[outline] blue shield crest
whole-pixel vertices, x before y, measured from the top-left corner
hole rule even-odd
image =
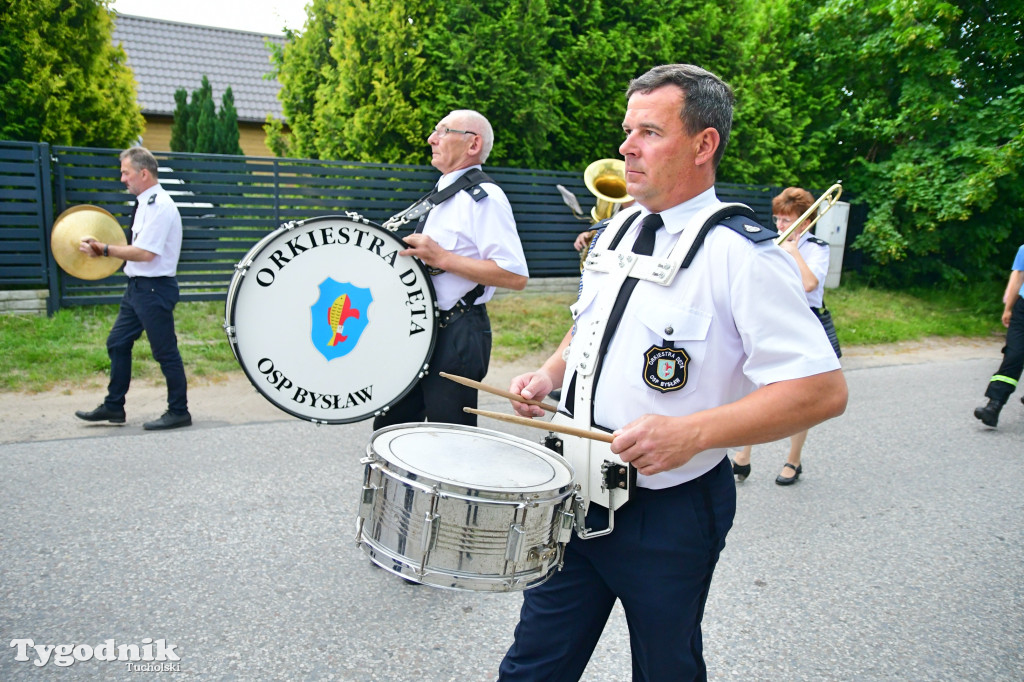
[[[318,351],[329,361],[343,356],[354,349],[369,321],[367,311],[373,299],[370,289],[356,287],[349,283],[340,283],[329,277],[319,285],[320,297],[311,307],[312,324],[311,329],[311,341]]]

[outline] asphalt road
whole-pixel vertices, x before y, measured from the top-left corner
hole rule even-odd
[[[296,419],[255,423],[202,425],[163,434],[111,429],[110,435],[0,444],[0,680],[119,679],[135,675],[124,662],[93,660],[62,666],[17,660],[19,639],[39,645],[165,644],[179,657],[173,679],[265,680],[491,680],[513,634],[521,594],[457,592],[408,584],[371,566],[353,542],[363,457],[371,430],[368,423],[318,427]],[[755,447],[752,477],[739,485],[739,512],[713,583],[704,621],[706,657],[711,680],[1020,680],[1024,674],[1024,603],[1020,573],[1024,562],[1021,490],[1024,479],[1024,408],[1015,395],[996,431],[984,428],[970,415],[997,357],[848,368],[851,399],[846,415],[811,431],[800,482],[785,489],[772,483],[785,457],[785,443]],[[631,663],[623,613],[616,608],[584,680],[628,681]],[[539,432],[491,421],[487,427],[535,440]],[[481,401],[484,408],[505,410],[496,399]]]

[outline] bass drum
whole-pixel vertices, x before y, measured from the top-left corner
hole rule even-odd
[[[356,214],[320,217],[285,224],[256,244],[236,267],[227,295],[224,327],[234,354],[254,387],[275,406],[296,417],[318,423],[340,424],[359,421],[383,413],[408,392],[425,372],[436,340],[438,311],[430,279],[419,260],[398,253],[407,247],[398,237]]]

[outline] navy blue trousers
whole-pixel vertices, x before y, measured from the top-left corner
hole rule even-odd
[[[429,361],[429,372],[403,398],[398,401],[382,416],[375,418],[373,425],[374,430],[395,424],[420,422],[425,421],[476,426],[477,416],[463,411],[463,407],[477,408],[478,391],[439,376],[441,371],[479,381],[483,379],[488,370],[492,339],[491,327],[485,305],[475,305],[445,327],[439,328],[434,350]]]
[[[155,360],[159,363],[167,384],[169,411],[180,414],[187,412],[187,382],[182,359],[177,346],[173,310],[179,299],[178,283],[174,277],[131,277],[121,302],[118,316],[107,338],[107,349],[111,364],[110,380],[104,404],[111,409],[123,409],[132,374],[132,350],[135,342],[145,330]]]
[[[714,569],[735,515],[736,493],[730,462],[725,457],[719,465],[698,479],[664,490],[637,489],[628,503],[615,512],[615,528],[610,535],[584,541],[574,536],[566,547],[564,567],[543,584],[526,591],[514,642],[500,666],[500,681],[566,682],[579,680],[601,635],[616,599],[622,602],[630,632],[633,681],[706,680],[706,670],[702,654],[701,621]],[[606,528],[607,509],[592,504],[587,517],[589,528]]]
[[[1024,369],[1024,297],[1018,297],[1013,307],[1009,326],[1007,330],[1005,346],[1002,350],[1004,358],[986,390],[985,396],[1003,403],[1007,401],[1015,389]]]

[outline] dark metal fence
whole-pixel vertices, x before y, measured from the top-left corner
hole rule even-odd
[[[47,226],[52,224],[52,205],[49,148],[46,144],[2,142],[0,146],[0,238],[0,287],[17,286],[47,287],[49,279],[48,268]]]
[[[216,300],[224,297],[236,265],[261,238],[285,222],[354,211],[379,224],[413,202],[432,187],[438,172],[430,166],[402,165],[156,152],[161,183],[174,197],[183,219],[184,237],[178,277],[183,300]],[[49,252],[49,232],[55,216],[73,205],[90,204],[105,208],[127,225],[132,200],[119,180],[119,150],[64,147],[43,144],[0,142],[0,288],[49,288],[51,313],[62,307],[118,302],[125,280],[121,272],[99,281],[78,280],[57,268]],[[582,173],[489,167],[485,170],[504,189],[512,205],[532,278],[578,275],[578,257],[572,246],[575,235],[589,224],[573,217],[556,188],[559,183],[576,194],[587,210],[594,200],[583,184]],[[718,184],[719,198],[749,204],[765,222],[770,218],[770,199],[780,187]]]

